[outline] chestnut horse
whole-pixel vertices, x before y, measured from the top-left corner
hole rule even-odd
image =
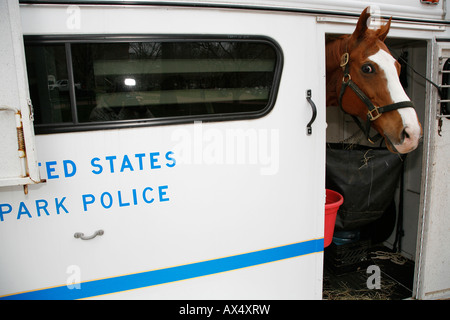
[[[367,24],[370,14],[367,7],[360,16],[353,34],[342,36],[326,42],[326,90],[327,106],[338,105],[356,121],[359,126],[366,134],[366,138],[370,141],[369,132],[371,126],[385,139],[388,149],[395,153],[407,153],[417,148],[420,139],[422,135],[422,129],[413,105],[409,98],[404,91],[399,80],[400,64],[393,58],[384,42],[390,28],[391,19],[383,26],[376,30],[368,29]],[[363,120],[362,124],[359,118]]]

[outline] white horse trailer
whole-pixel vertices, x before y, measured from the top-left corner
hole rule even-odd
[[[0,2],[1,43],[0,110],[1,131],[0,228],[0,297],[6,299],[319,299],[323,298],[325,172],[326,141],[343,141],[356,130],[338,108],[325,106],[325,38],[331,34],[351,34],[360,12],[369,5],[383,17],[394,17],[388,41],[394,52],[408,51],[412,67],[441,87],[442,94],[447,94],[450,54],[449,2],[445,1],[330,1],[145,1],[95,1],[9,0]],[[446,96],[439,96],[436,88],[411,72],[407,92],[414,102],[425,133],[418,149],[409,155],[405,166],[403,255],[416,263],[410,299],[450,298],[450,252],[444,245],[449,242],[449,149],[450,130]],[[314,105],[318,116],[312,121]]]

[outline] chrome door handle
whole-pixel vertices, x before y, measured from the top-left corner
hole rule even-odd
[[[104,234],[104,231],[102,230],[97,230],[93,235],[89,236],[84,236],[84,233],[82,233],[78,232],[74,234],[75,239],[76,238],[79,238],[83,240],[89,240],[93,239],[97,236],[100,236]]]

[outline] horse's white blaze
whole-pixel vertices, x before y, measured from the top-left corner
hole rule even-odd
[[[384,72],[387,82],[388,90],[394,103],[405,101],[410,101],[400,82],[395,65],[395,59],[390,54],[385,51],[380,49],[378,52],[367,58],[377,64]],[[411,151],[417,147],[421,134],[421,128],[415,110],[412,108],[400,108],[402,109],[397,109],[402,119],[405,132],[410,136],[405,138],[402,143],[396,146],[397,152],[404,153]]]

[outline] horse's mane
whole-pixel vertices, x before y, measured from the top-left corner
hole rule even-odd
[[[348,35],[341,35],[339,36],[327,36],[326,39],[326,66],[327,70],[331,70],[339,67],[339,63],[336,64],[336,62],[339,62],[342,55],[345,51],[345,45],[344,40],[350,36]]]
[[[352,48],[347,48],[348,43],[347,39],[349,39],[352,35],[330,35],[326,37],[326,43],[327,69],[330,70],[337,68],[340,64],[335,64],[340,61],[342,54],[349,51],[362,42],[368,43],[368,47],[371,47],[373,43],[378,40],[378,36],[379,30],[372,30],[368,29],[363,36],[355,41],[351,41],[352,43]]]

